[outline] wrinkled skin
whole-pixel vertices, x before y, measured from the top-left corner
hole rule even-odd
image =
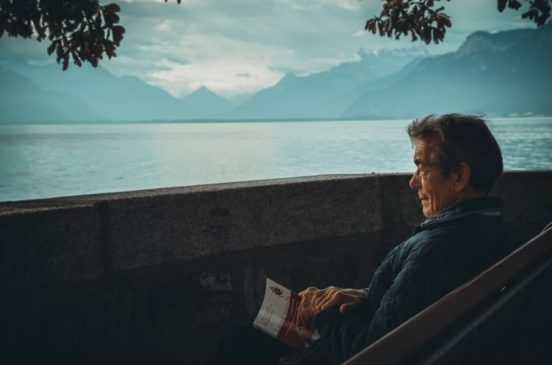
[[[432,162],[431,153],[434,142],[430,140],[421,140],[415,145],[414,162],[417,168],[409,183],[410,187],[418,192],[418,196],[422,204],[423,213],[426,218],[430,218],[442,209],[459,201],[460,196],[456,184],[456,173],[452,172],[446,177],[443,177],[438,167]]]
[[[314,287],[310,287],[299,293],[301,297],[298,314],[298,324],[308,326],[317,314],[324,310],[334,306],[338,306],[341,314],[356,310],[359,306],[362,300],[367,294],[366,290],[340,288],[333,286],[322,289]]]

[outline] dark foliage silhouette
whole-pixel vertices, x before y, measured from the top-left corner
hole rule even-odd
[[[384,0],[383,8],[379,16],[375,16],[366,22],[365,29],[373,33],[398,39],[402,36],[406,36],[410,34],[412,41],[421,40],[428,44],[432,42],[437,43],[443,41],[446,31],[452,24],[450,18],[445,12],[444,6],[436,7],[441,0]],[[517,10],[523,7],[522,18],[530,20],[538,26],[543,26],[550,15],[552,0],[497,0],[498,11],[502,12],[507,8]],[[449,2],[451,0],[443,0]]]

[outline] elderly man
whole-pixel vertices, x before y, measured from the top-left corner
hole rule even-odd
[[[355,354],[455,288],[491,265],[507,253],[509,244],[500,213],[501,201],[488,195],[495,181],[502,172],[502,159],[499,146],[482,119],[472,116],[450,114],[438,117],[430,116],[409,125],[408,133],[415,147],[414,156],[415,172],[410,181],[410,187],[417,191],[426,220],[416,227],[413,236],[397,246],[389,253],[374,274],[368,289],[345,289],[333,287],[322,289],[311,287],[301,292],[300,322],[314,324],[322,337],[303,352],[295,352],[287,347],[249,329],[234,337],[234,341],[223,343],[219,352],[221,363],[296,364],[338,364]],[[248,343],[239,350],[240,338]]]

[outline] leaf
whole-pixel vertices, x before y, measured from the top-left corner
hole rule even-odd
[[[376,32],[376,27],[375,20],[373,19],[367,21],[365,26],[365,30],[367,30],[375,34]]]
[[[521,3],[519,1],[515,0],[509,0],[508,7],[514,9],[514,10],[518,10],[521,6]]]
[[[380,21],[379,23],[378,21],[378,25],[379,35],[382,36],[384,35],[383,22]]]
[[[102,18],[100,14],[98,12],[98,14],[95,18],[94,23],[97,28],[101,28],[102,22]]]
[[[497,5],[498,9],[499,12],[503,12],[503,11],[505,8],[508,1],[509,0],[498,0],[498,1]]]
[[[113,26],[112,30],[113,34],[113,40],[114,44],[118,46],[123,38],[123,34],[125,33],[125,28],[121,26]]]
[[[45,37],[45,29],[43,28],[38,20],[33,19],[32,22],[35,30],[37,34],[37,38],[39,41]]]
[[[524,13],[521,15],[522,19],[528,19],[526,18],[533,19],[535,16],[536,11],[534,10],[528,10],[528,11]]]
[[[388,19],[387,21],[386,28],[387,33],[389,36],[392,30],[393,26],[393,24],[392,19]]]
[[[58,42],[56,47],[56,51],[57,61],[59,62],[63,55],[63,48],[62,44]]]
[[[57,43],[56,41],[55,41],[50,44],[50,45],[47,49],[47,54],[50,55],[53,53],[56,47]]]
[[[110,60],[113,56],[114,58],[115,51],[114,53],[115,47],[113,43],[107,40],[104,44],[105,48],[105,52]]]
[[[432,32],[433,42],[436,44],[438,44],[441,38],[441,32],[437,29],[433,29]]]
[[[77,53],[76,52],[72,52],[72,57],[75,64],[79,67],[83,66],[82,65],[82,63]]]
[[[120,6],[114,3],[112,3],[105,6],[105,10],[112,13],[119,12],[121,11]]]

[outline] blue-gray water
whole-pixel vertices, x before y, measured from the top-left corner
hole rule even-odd
[[[384,121],[349,121],[163,124],[124,124],[0,125],[0,201],[21,200],[51,197],[213,183],[323,174],[386,172],[413,172],[412,148],[405,132],[408,120]],[[552,118],[510,118],[492,119],[489,125],[502,148],[506,170],[552,169]]]

